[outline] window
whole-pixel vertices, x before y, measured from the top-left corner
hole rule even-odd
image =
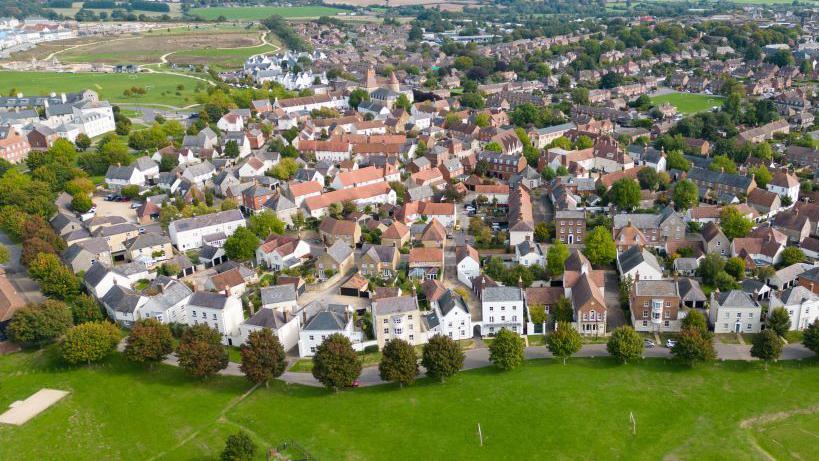
[[[670,322],[666,320],[664,323],[664,326],[668,327],[670,324]]]
[[[410,334],[412,335],[409,335],[409,340],[412,341],[414,340],[414,335]]]
[[[314,340],[314,336],[313,335],[309,335],[309,340],[312,340],[310,341]]]
[[[515,322],[517,321],[517,316],[512,316],[512,321]]]
[[[505,316],[501,316],[501,322],[504,322],[505,320]]]
[[[403,331],[401,328],[398,328],[394,329],[394,334],[399,335],[400,335],[404,332]]]
[[[644,301],[643,307],[648,307],[649,304],[648,301]]]
[[[489,318],[490,322],[494,322],[494,318],[493,316],[489,316],[491,317]]]
[[[670,301],[666,301],[665,303],[665,307],[668,308],[670,308],[671,304]]]
[[[724,323],[723,326],[723,328],[727,330],[728,328],[728,323]]]
[[[746,325],[746,329],[749,330],[753,329],[752,328],[752,324],[750,323],[749,323]]]
[[[384,318],[383,321],[384,324],[388,324],[388,319],[386,318]]]
[[[315,347],[311,347],[310,349],[311,353],[315,353],[316,349]]]
[[[207,313],[205,312],[200,313],[203,314],[200,316],[204,319],[208,318],[207,317]]]
[[[215,314],[216,313],[212,314],[212,319],[215,320],[217,319],[217,315]]]
[[[195,310],[192,311],[192,316],[195,317],[197,316],[195,315],[197,315]]]
[[[642,326],[646,327],[648,322],[644,320],[643,322],[642,320]]]
[[[389,329],[388,328],[384,328],[384,334],[388,334],[389,333]]]
[[[494,307],[492,306],[491,307],[490,305],[489,310],[491,313],[494,309]]]
[[[742,316],[741,312],[737,312],[737,313],[736,317],[739,318],[741,318],[741,314]]]
[[[408,315],[408,320],[412,320],[413,319],[413,315],[411,314]]]

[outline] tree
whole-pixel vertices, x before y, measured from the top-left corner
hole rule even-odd
[[[226,142],[224,149],[224,155],[229,158],[236,158],[240,155],[240,150],[238,144],[235,140],[230,140]]]
[[[548,320],[547,317],[545,305],[532,303],[527,305],[527,309],[531,320],[534,325],[540,325],[544,323]]]
[[[382,358],[379,364],[379,375],[383,381],[397,381],[401,387],[411,384],[415,379],[418,373],[418,360],[417,355],[413,346],[407,342],[401,339],[392,339],[385,344],[382,353]]]
[[[643,168],[637,173],[637,178],[642,189],[657,190],[659,183],[659,177],[657,172],[652,168]]]
[[[489,347],[489,360],[496,366],[503,370],[510,370],[516,368],[521,365],[524,359],[524,340],[516,333],[503,327],[497,334]]]
[[[77,148],[83,151],[87,149],[91,146],[91,140],[85,133],[80,133],[75,140],[75,144]]]
[[[578,352],[582,346],[582,339],[578,331],[568,322],[559,322],[556,326],[555,332],[547,336],[547,345],[550,352],[555,356],[562,359],[565,366],[566,360],[574,354]]]
[[[758,187],[764,189],[767,185],[773,178],[772,174],[769,171],[763,164],[758,167],[749,170],[756,182]],[[769,144],[765,143],[763,144],[769,147]]]
[[[68,299],[78,294],[80,289],[79,281],[73,272],[65,266],[62,263],[57,255],[51,254],[39,253],[29,265],[29,272],[32,277],[40,282],[42,291],[45,295],[54,297],[61,300]]]
[[[609,230],[602,226],[597,226],[586,236],[586,246],[584,253],[593,265],[606,265],[612,263],[616,257],[616,246]]]
[[[556,241],[547,251],[547,266],[551,275],[554,276],[562,274],[565,266],[565,262],[569,255],[568,247],[560,242]]]
[[[8,263],[10,257],[8,248],[4,245],[0,244],[0,264],[4,264]]]
[[[93,205],[91,198],[85,193],[81,193],[83,192],[74,195],[71,202],[71,206],[73,210],[79,213],[85,213],[91,209]]]
[[[252,259],[255,255],[255,251],[260,244],[260,240],[254,232],[245,227],[239,227],[225,242],[224,247],[227,257],[231,259],[246,261]]]
[[[689,309],[686,316],[681,322],[681,329],[686,329],[697,330],[703,332],[708,332],[708,322],[705,316],[700,310]]]
[[[177,348],[177,354],[180,366],[191,375],[200,378],[206,378],[227,367],[228,363],[228,353],[221,341],[221,334],[215,329],[210,328],[207,324],[201,323],[187,329],[183,334]]]
[[[257,447],[249,435],[244,431],[240,430],[239,432],[230,435],[226,440],[225,447],[221,453],[220,457],[221,461],[251,461],[254,457],[257,450]]]
[[[625,178],[617,181],[613,184],[609,192],[609,199],[621,209],[630,210],[639,207],[641,194],[640,193],[640,184],[634,179]]]
[[[623,363],[639,358],[642,356],[644,346],[642,337],[630,326],[624,325],[615,329],[607,343],[607,350],[610,355]]]
[[[274,166],[271,171],[274,177],[278,179],[286,181],[292,179],[300,167],[298,163],[292,158],[285,158],[287,157],[281,159],[279,163]]]
[[[691,168],[691,163],[684,157],[682,152],[678,150],[672,150],[667,153],[667,166],[668,170],[675,169],[683,171],[687,171]]]
[[[783,251],[781,257],[781,265],[786,267],[803,261],[805,260],[805,256],[803,252],[800,248],[792,246],[787,246]]]
[[[138,198],[140,194],[140,190],[139,186],[135,185],[129,185],[124,187],[120,190],[120,194],[125,197],[129,198],[133,200]]]
[[[173,352],[173,336],[168,325],[162,323],[155,319],[148,318],[139,321],[135,324],[126,340],[126,345],[124,350],[124,354],[127,359],[134,362],[154,364],[163,361],[169,354]]]
[[[783,307],[776,307],[769,312],[767,319],[767,323],[768,329],[773,330],[779,337],[784,337],[790,329],[791,325],[791,320],[787,310]]]
[[[808,349],[812,351],[816,354],[819,354],[819,319],[817,319],[806,328],[803,332],[803,345]]]
[[[725,271],[720,271],[722,272],[717,273],[714,279],[714,284],[719,290],[724,291],[729,291],[740,287],[733,277]]]
[[[737,172],[737,167],[735,163],[728,156],[724,155],[718,155],[714,156],[712,161],[709,165],[709,169],[713,171],[729,173],[733,174]]]
[[[268,328],[252,331],[248,336],[247,342],[240,349],[242,360],[240,368],[248,380],[256,384],[264,382],[267,387],[269,380],[281,376],[286,369],[286,356],[285,351],[277,336]]]
[[[570,300],[562,295],[551,309],[551,319],[553,323],[557,324],[561,322],[572,322],[574,313],[574,311]]]
[[[722,209],[720,220],[720,225],[727,238],[732,240],[735,238],[743,237],[747,236],[753,226],[753,222],[751,220],[740,214],[736,208],[732,206],[728,206]]]
[[[349,98],[349,104],[353,109],[357,109],[361,102],[369,101],[370,99],[369,93],[363,89],[355,89],[350,93]]]
[[[765,367],[767,371],[768,362],[779,358],[783,347],[782,342],[778,335],[772,329],[764,329],[753,339],[751,350],[751,355],[765,362]]]
[[[744,280],[745,272],[745,259],[738,257],[732,257],[726,261],[724,266],[724,270],[735,279],[739,281]]]
[[[102,310],[96,299],[92,296],[84,294],[80,294],[71,300],[71,311],[74,324],[79,324],[103,320]]]
[[[336,333],[329,336],[319,345],[313,358],[313,366],[312,373],[314,377],[326,387],[335,391],[352,386],[361,373],[362,366],[359,358],[353,349],[350,340],[341,334]]]
[[[55,340],[64,334],[72,325],[71,312],[65,304],[59,301],[51,300],[46,300],[40,304],[30,304],[14,313],[7,327],[6,331],[11,341],[28,346],[39,346]]]
[[[677,183],[675,187],[674,186],[673,199],[677,210],[685,210],[695,207],[699,202],[699,188],[691,181],[686,179]]]
[[[427,371],[427,376],[439,379],[442,383],[447,378],[453,376],[462,368],[465,356],[459,345],[451,338],[440,334],[436,334],[424,345],[422,353],[422,364]]]
[[[406,95],[402,93],[399,95],[394,104],[395,108],[400,108],[404,110],[409,114],[411,107],[411,103]]]
[[[572,101],[576,104],[580,105],[589,104],[589,89],[581,87],[577,87],[571,91],[571,95]]]
[[[702,362],[711,361],[716,358],[716,354],[713,343],[713,338],[711,333],[697,328],[683,328],[676,343],[671,349],[672,354],[678,359],[690,365],[696,362]]]
[[[107,322],[90,322],[72,327],[67,331],[60,347],[63,360],[70,364],[88,363],[99,361],[113,351],[120,339],[120,332],[114,324]]]
[[[248,221],[248,227],[259,239],[264,239],[273,234],[283,234],[285,230],[285,224],[276,214],[269,210],[266,210],[262,212],[251,216]]]

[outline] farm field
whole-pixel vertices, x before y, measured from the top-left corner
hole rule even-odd
[[[119,353],[91,367],[64,368],[52,347],[44,352],[26,352],[0,357],[0,374],[3,378],[0,409],[45,387],[70,391],[69,397],[21,427],[0,427],[0,459],[31,460],[48,459],[58,450],[62,459],[183,460],[216,459],[226,436],[244,427],[262,448],[292,441],[305,448],[315,459],[384,459],[384,446],[390,447],[390,459],[618,459],[641,460],[674,459],[766,460],[762,450],[781,442],[788,450],[769,448],[777,459],[814,459],[819,405],[819,363],[815,360],[772,364],[767,372],[758,362],[724,362],[689,369],[669,360],[651,359],[620,366],[608,359],[571,359],[566,367],[553,360],[528,361],[522,368],[508,373],[486,368],[464,372],[444,384],[425,379],[404,390],[392,385],[357,389],[338,393],[274,381],[239,399],[251,386],[240,377],[216,377],[203,382],[188,377],[179,369],[162,365],[151,370],[125,362]],[[483,447],[478,444],[477,423],[481,424]],[[633,413],[636,433],[629,421]]]
[[[193,8],[189,10],[189,16],[197,16],[205,20],[214,20],[223,15],[228,20],[258,20],[265,19],[273,15],[277,15],[287,18],[311,18],[323,16],[331,16],[348,11],[342,9],[330,7],[318,6],[271,7],[222,7],[200,8]]]
[[[98,92],[101,99],[106,99],[113,103],[152,104],[183,106],[195,104],[196,86],[204,87],[204,82],[182,76],[152,73],[126,74],[25,72],[0,71],[0,89],[7,94],[10,89],[15,88],[26,95],[48,94],[52,92],[72,92],[88,89]],[[122,91],[135,86],[145,88],[148,94],[140,96],[125,97]],[[177,85],[183,85],[182,91],[177,89]]]
[[[669,103],[676,107],[679,112],[683,114],[691,114],[709,110],[715,106],[722,106],[723,102],[723,98],[719,96],[715,96],[699,94],[681,93],[671,93],[652,97],[651,98],[652,103],[656,104]]]
[[[144,14],[150,17],[166,14],[171,17],[181,17],[181,5],[177,3],[169,3],[170,11],[166,13],[162,12],[152,11],[134,10],[135,13],[140,14]],[[75,16],[78,11],[83,7],[84,2],[73,2],[71,8],[50,8],[56,13],[71,17]],[[88,8],[96,13],[105,12],[109,14],[114,10],[112,9],[108,9]]]

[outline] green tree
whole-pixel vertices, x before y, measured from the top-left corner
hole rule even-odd
[[[684,157],[682,152],[678,150],[668,151],[666,159],[667,165],[668,170],[675,169],[687,172],[691,167],[691,163]]]
[[[550,238],[551,233],[548,224],[544,222],[540,222],[535,225],[534,236],[536,242],[544,243],[547,242]]]
[[[83,150],[83,151],[87,149],[91,146],[91,140],[88,136],[83,133],[81,133],[75,138],[75,143],[78,149]]]
[[[120,332],[114,324],[106,322],[89,322],[69,328],[60,346],[62,359],[70,364],[84,363],[88,364],[101,360],[113,351],[120,339]]]
[[[804,252],[800,248],[792,246],[787,246],[783,251],[781,256],[781,260],[780,264],[785,267],[804,261],[805,257]]]
[[[779,336],[771,329],[762,330],[762,331],[754,337],[750,351],[752,356],[761,360],[765,363],[765,368],[767,371],[768,362],[777,360],[781,353],[783,345]]]
[[[724,266],[724,270],[735,279],[739,281],[743,280],[745,275],[745,259],[738,257],[732,257],[726,261]]]
[[[572,100],[575,104],[582,105],[589,104],[589,89],[581,87],[577,87],[571,91],[571,96]]]
[[[767,318],[767,325],[769,329],[774,331],[779,337],[784,337],[790,329],[791,324],[791,320],[787,310],[783,307],[777,307],[770,311]]]
[[[717,288],[722,291],[727,291],[735,289],[739,287],[739,286],[735,279],[731,275],[724,271],[720,271],[722,272],[717,273],[714,279],[714,283]]]
[[[154,364],[163,361],[167,356],[173,352],[174,339],[169,326],[158,321],[159,320],[149,318],[138,321],[134,326],[126,340],[126,345],[124,350],[124,354],[127,359],[134,362]]]
[[[140,195],[140,190],[139,186],[135,185],[129,185],[124,187],[120,190],[120,194],[125,197],[132,199],[137,199]]]
[[[691,309],[687,311],[686,316],[682,319],[681,324],[681,329],[697,330],[703,333],[708,332],[708,322],[705,316],[702,312],[698,310]]]
[[[52,300],[46,300],[40,304],[30,304],[14,313],[5,331],[13,342],[29,346],[40,346],[55,340],[64,334],[72,325],[72,319],[70,310],[63,302]]]
[[[91,198],[85,193],[79,193],[74,195],[72,199],[71,204],[73,210],[79,213],[84,213],[88,211],[92,208],[93,204]]]
[[[626,363],[630,360],[634,360],[642,356],[644,344],[641,336],[630,326],[624,325],[615,329],[607,343],[607,350],[610,355],[622,363]]]
[[[261,239],[265,239],[272,234],[283,234],[285,230],[285,224],[276,214],[269,210],[266,210],[262,212],[251,216],[248,221],[248,229]]]
[[[639,183],[633,179],[625,178],[617,181],[613,184],[609,192],[608,196],[611,201],[621,209],[632,210],[639,207],[641,195]]]
[[[255,251],[260,244],[260,240],[254,232],[245,227],[239,227],[225,242],[224,247],[227,257],[231,259],[244,261],[251,260],[255,255]]]
[[[819,354],[819,319],[817,319],[806,328],[803,332],[803,345],[808,349],[814,352],[815,354]]]
[[[549,350],[554,356],[562,359],[564,366],[567,359],[579,351],[582,346],[582,339],[578,331],[568,322],[559,322],[556,326],[555,332],[547,336],[547,345]]]
[[[659,177],[658,172],[651,168],[643,168],[638,172],[637,177],[641,188],[656,191],[659,186]]]
[[[716,358],[716,354],[713,343],[713,335],[709,332],[700,330],[699,328],[686,328],[681,331],[676,343],[671,349],[672,354],[678,359],[690,365],[696,362],[702,362],[711,361]]]
[[[733,174],[737,172],[737,167],[735,163],[728,156],[724,155],[718,155],[714,156],[712,161],[709,165],[709,169],[713,171],[729,173]]]
[[[552,276],[560,275],[564,272],[565,262],[568,258],[569,254],[568,247],[559,241],[557,241],[547,249],[547,265],[549,272]]]
[[[370,99],[369,93],[363,89],[355,89],[350,93],[349,98],[349,104],[352,108],[357,109],[362,102],[369,101]]]
[[[401,387],[411,384],[415,379],[418,373],[418,358],[413,346],[404,340],[398,339],[392,339],[387,342],[383,348],[381,360],[379,364],[379,375],[383,381],[397,381]]]
[[[5,264],[9,262],[10,257],[8,248],[4,245],[0,244],[0,264]]]
[[[608,229],[602,226],[597,226],[586,236],[586,246],[584,253],[593,265],[605,265],[610,264],[616,259],[616,245]]]
[[[695,207],[699,202],[699,191],[697,186],[691,180],[684,180],[677,183],[674,188],[673,197],[674,202],[678,210],[685,210]]]
[[[531,303],[533,304],[527,304],[527,309],[532,323],[537,325],[545,323],[548,320],[545,305],[539,304]]]
[[[489,347],[489,359],[494,365],[503,370],[510,370],[516,368],[522,364],[524,359],[524,340],[516,333],[503,327],[497,334]]]
[[[767,185],[773,178],[772,174],[769,171],[764,165],[760,165],[759,167],[755,168],[751,168],[749,171],[753,176],[758,187],[765,189]],[[765,145],[769,145],[766,142]]]
[[[720,225],[727,238],[732,240],[735,238],[743,237],[747,236],[753,226],[753,222],[751,220],[740,214],[736,208],[732,206],[727,206],[721,211],[720,220]]]
[[[268,328],[252,331],[248,336],[247,342],[240,349],[242,360],[240,368],[248,380],[256,384],[264,382],[267,387],[270,379],[280,377],[286,369],[286,358],[285,351],[277,336]]]
[[[280,162],[272,168],[272,173],[275,178],[286,181],[292,179],[300,167],[298,163],[292,158],[282,158]]]
[[[402,93],[398,97],[395,102],[395,106],[396,108],[400,108],[409,113],[411,109],[411,103],[406,95]]]
[[[73,297],[71,301],[71,310],[74,324],[79,324],[103,320],[102,310],[99,304],[93,296],[81,294],[80,295]]]
[[[51,254],[39,253],[29,265],[29,272],[32,277],[40,282],[41,288],[44,294],[62,300],[68,299],[79,294],[80,286],[79,280],[71,270],[64,266],[57,255]]]
[[[326,387],[335,391],[352,386],[361,373],[362,365],[359,358],[353,349],[350,340],[341,334],[336,333],[329,336],[319,345],[313,358],[313,366],[312,373],[315,378]]]
[[[187,329],[183,334],[177,348],[177,354],[180,366],[191,375],[200,378],[208,378],[228,366],[228,353],[221,341],[221,334],[215,329],[210,328],[207,324],[201,323]]]
[[[442,382],[447,378],[455,375],[463,366],[465,356],[459,345],[452,339],[446,336],[440,334],[436,334],[424,345],[422,353],[422,364],[427,371],[427,376],[438,379]]]
[[[240,155],[240,150],[238,144],[235,140],[229,140],[225,143],[224,150],[224,155],[229,158],[236,158]]]
[[[220,457],[221,461],[249,461],[253,460],[257,450],[257,447],[249,435],[244,431],[240,430],[239,432],[230,435],[226,440],[225,447],[221,453]]]

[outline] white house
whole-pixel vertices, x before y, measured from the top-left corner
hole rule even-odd
[[[244,128],[244,121],[240,115],[232,112],[229,112],[220,118],[217,123],[217,127],[224,132],[237,131],[242,131]]]
[[[798,200],[800,189],[800,183],[798,177],[785,172],[776,172],[767,186],[767,190],[776,193],[782,197],[786,196],[790,198],[791,204],[795,204]]]
[[[131,288],[131,282],[126,276],[112,270],[103,263],[98,262],[93,264],[84,275],[84,284],[90,293],[99,299],[106,295],[111,288],[116,285]]]
[[[307,321],[299,335],[298,347],[300,357],[306,357],[313,356],[319,345],[329,336],[335,334],[340,334],[348,338],[352,344],[354,350],[362,351],[364,347],[364,337],[362,332],[354,329],[353,317],[348,310],[348,306],[331,304],[324,310],[319,311]]]
[[[284,311],[262,308],[252,316],[240,324],[238,341],[242,344],[246,343],[249,335],[251,332],[263,329],[269,329],[277,336],[280,342],[286,351],[291,349],[297,345],[299,340],[299,332],[301,328],[301,317],[288,311]]]
[[[228,143],[232,142],[236,143],[238,150],[238,158],[240,159],[249,156],[252,152],[250,141],[244,131],[230,131],[229,132],[225,132],[222,147],[222,152],[224,155]]]
[[[176,220],[170,223],[168,230],[172,243],[181,251],[202,247],[203,242],[203,238],[214,234],[221,233],[228,237],[234,233],[238,227],[245,227],[245,218],[239,210],[234,209],[211,214]]]
[[[762,310],[759,304],[746,293],[740,290],[731,290],[730,292],[711,293],[709,320],[713,327],[715,333],[758,333],[761,329],[761,320]]]
[[[622,279],[630,278],[632,280],[658,280],[663,278],[663,272],[655,256],[647,250],[641,249],[639,245],[635,245],[624,252],[620,253],[617,258],[617,264],[618,270]]]
[[[207,181],[212,179],[216,171],[214,166],[208,161],[187,166],[181,176],[196,185],[202,186]]]
[[[159,293],[149,297],[146,303],[142,306],[141,313],[142,318],[154,318],[163,323],[187,323],[185,308],[194,292],[187,285],[174,279],[164,276],[160,276],[151,283],[150,287]]]
[[[222,343],[229,345],[236,345],[233,340],[240,334],[239,327],[244,318],[241,300],[239,298],[226,296],[222,293],[202,292],[194,292],[185,307],[185,312],[188,325],[205,324],[217,330],[222,336]]]
[[[156,179],[159,175],[159,164],[148,156],[144,156],[137,158],[133,165],[140,171],[146,180],[152,180]]]
[[[527,267],[536,265],[545,266],[546,262],[546,257],[540,245],[531,241],[526,240],[515,246],[515,261],[522,265]]]
[[[264,265],[273,270],[279,271],[279,270],[292,268],[301,264],[303,258],[310,255],[310,245],[306,242],[302,240],[285,236],[272,236],[256,249],[256,260],[259,265]]]
[[[134,185],[142,187],[146,184],[146,179],[142,171],[140,171],[136,166],[118,166],[110,165],[106,173],[105,181],[109,188],[116,190],[118,190],[130,185]]]
[[[283,285],[277,285],[265,287],[260,290],[261,303],[263,308],[268,309],[277,310],[283,312],[295,313],[298,308],[297,298],[298,294],[293,284],[287,284]]]
[[[113,111],[109,103],[105,102],[89,102],[79,107],[73,107],[73,124],[77,125],[81,131],[89,137],[93,138],[109,132],[115,131],[116,127]]]
[[[458,280],[460,281],[472,289],[471,279],[480,275],[480,262],[479,255],[476,249],[468,245],[456,248],[456,267]]]
[[[805,329],[819,318],[819,296],[818,296],[803,286],[799,285],[784,291],[777,295],[775,294],[771,295],[770,302],[769,312],[778,307],[784,307],[789,315],[791,323],[790,330],[795,330],[800,331]]]
[[[483,320],[481,332],[483,336],[495,336],[501,329],[505,328],[519,334],[523,334],[523,326],[526,319],[524,311],[524,303],[522,290],[517,287],[496,286],[484,288],[481,297]]]
[[[438,333],[456,340],[468,339],[473,336],[472,327],[472,316],[467,305],[462,298],[451,290],[447,290],[444,294],[439,297],[436,302],[431,303],[436,315],[438,326],[431,325],[427,336],[431,337]]]

